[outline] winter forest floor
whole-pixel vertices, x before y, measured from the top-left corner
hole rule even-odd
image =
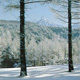
[[[54,65],[50,66],[45,66],[33,67],[29,67],[27,68],[28,74],[28,76],[21,78],[19,76],[20,72],[20,68],[0,68],[0,80],[80,80],[80,65],[76,65],[75,68],[75,70],[74,71],[70,73],[69,71],[68,73],[68,69],[67,65]]]

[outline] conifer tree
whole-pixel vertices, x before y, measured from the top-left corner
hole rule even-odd
[[[73,69],[74,70],[73,66],[72,53],[72,31],[71,20],[72,22],[71,13],[71,0],[68,0],[68,59],[69,67],[69,71],[70,73]]]

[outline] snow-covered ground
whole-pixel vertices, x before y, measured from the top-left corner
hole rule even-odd
[[[76,65],[75,68],[75,70],[74,71],[70,73],[69,74],[67,65],[54,65],[52,66],[44,66],[40,67],[42,66],[36,67],[28,67],[27,72],[28,70],[28,76],[21,78],[19,76],[20,72],[20,68],[0,68],[0,80],[80,80],[80,65]]]

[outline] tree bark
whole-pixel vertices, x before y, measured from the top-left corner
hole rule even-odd
[[[73,69],[74,70],[73,66],[72,53],[72,33],[71,20],[72,20],[71,15],[71,0],[68,0],[68,59],[69,67],[69,71],[70,73]]]
[[[20,76],[26,76],[27,75],[26,64],[25,51],[25,28],[24,23],[25,25],[25,21],[24,17],[25,19],[24,15],[25,11],[24,8],[25,10],[24,0],[20,0],[20,57],[21,65],[21,69]]]

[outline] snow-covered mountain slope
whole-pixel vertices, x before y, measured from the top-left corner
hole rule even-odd
[[[0,69],[0,80],[80,80],[80,65],[77,65],[76,64],[75,69],[74,71],[70,73],[69,71],[68,73],[67,65],[55,65],[51,66],[46,66],[40,67],[42,66],[36,67],[28,67],[27,72],[28,70],[28,76],[21,78],[19,77],[20,69],[21,68],[4,68]]]
[[[50,22],[46,19],[42,19],[44,18],[40,19],[41,20],[37,21],[36,25],[37,24],[41,26],[54,27],[64,27],[61,25],[55,24]]]

